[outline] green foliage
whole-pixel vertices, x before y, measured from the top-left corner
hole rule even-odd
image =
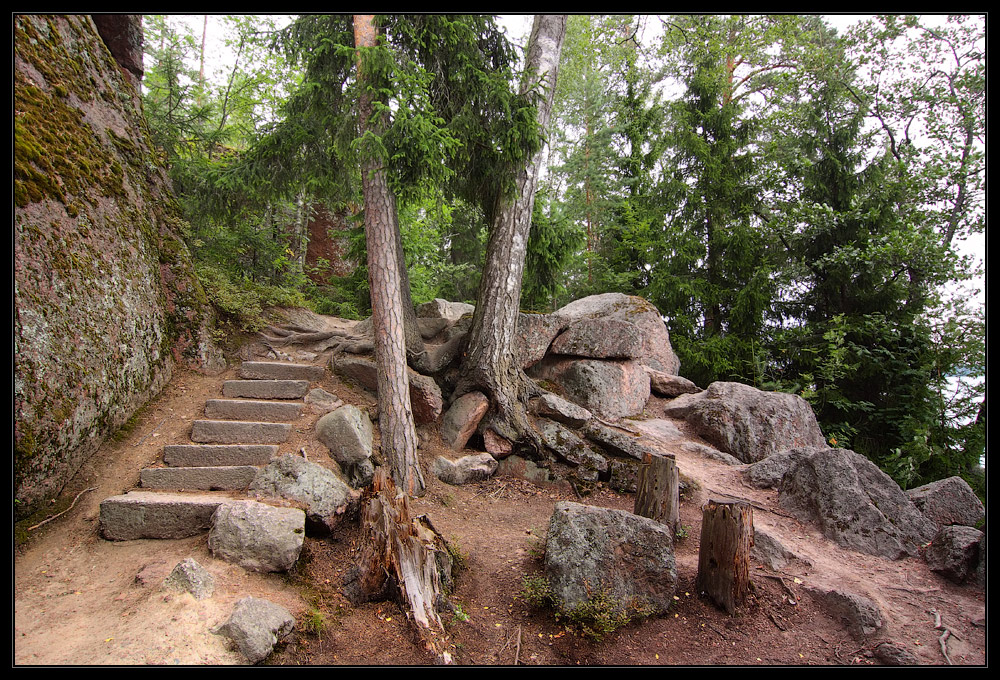
[[[225,272],[209,265],[196,265],[196,273],[209,301],[220,315],[220,320],[240,332],[257,332],[267,325],[264,315],[265,308],[270,306],[309,307],[308,303],[302,293],[296,290],[263,284],[257,284],[247,279],[234,279]]]
[[[550,585],[546,577],[542,575],[524,576],[522,579],[523,586],[520,596],[526,603],[535,608],[546,608],[552,606],[553,602],[553,596]]]
[[[583,241],[584,234],[573,222],[562,215],[559,204],[551,204],[543,194],[536,197],[525,263],[525,273],[522,281],[521,308],[536,311],[555,309],[557,300],[564,296],[566,289],[563,276],[571,257],[578,249]]]

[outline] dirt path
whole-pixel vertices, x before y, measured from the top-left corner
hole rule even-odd
[[[954,633],[947,646],[955,664],[985,664],[985,612],[983,591],[951,584],[929,571],[921,559],[889,561],[839,549],[808,526],[782,514],[773,493],[743,486],[739,470],[671,445],[683,476],[696,482],[693,494],[682,502],[681,522],[689,535],[676,544],[679,578],[676,607],[665,616],[633,623],[599,642],[584,636],[548,611],[531,608],[522,596],[525,577],[541,574],[540,554],[548,521],[556,500],[580,500],[570,488],[536,486],[515,478],[499,476],[480,484],[452,488],[426,474],[428,493],[414,503],[466,559],[452,597],[458,609],[447,625],[457,662],[473,664],[633,665],[646,664],[872,664],[874,644],[888,638],[927,664],[945,664],[931,610],[936,610]],[[89,487],[67,514],[31,532],[30,542],[15,551],[14,662],[19,665],[241,664],[243,659],[209,629],[227,619],[236,601],[250,594],[277,601],[297,616],[297,630],[268,663],[388,665],[426,664],[432,660],[415,642],[404,612],[395,603],[373,603],[353,608],[339,592],[339,581],[352,559],[356,529],[349,528],[329,539],[309,538],[295,575],[255,575],[210,556],[205,536],[173,541],[107,542],[97,535],[99,501],[137,486],[140,468],[160,461],[163,444],[187,442],[191,421],[201,416],[206,399],[218,397],[226,375],[211,377],[181,370],[160,396],[140,412],[128,434],[102,448],[63,493],[64,504]],[[754,521],[809,562],[796,562],[780,576],[760,566],[755,576],[756,596],[736,617],[728,617],[694,593],[701,506],[708,497],[741,497],[754,503]],[[890,622],[880,639],[857,640],[808,593],[807,585],[846,588],[877,601]],[[175,564],[185,557],[193,557],[215,576],[216,593],[206,601],[162,590],[160,584]],[[315,414],[296,422],[292,440],[281,446],[281,454],[305,451],[308,459],[329,464],[327,450],[311,437]],[[349,402],[373,408],[372,398],[327,375],[322,386]],[[633,496],[600,489],[582,502],[632,510]],[[444,450],[435,431],[423,431],[420,455],[425,466]]]

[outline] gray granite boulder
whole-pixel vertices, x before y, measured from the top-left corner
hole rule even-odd
[[[823,534],[843,547],[892,559],[917,554],[919,548],[933,537],[936,527],[920,513],[895,482],[865,457],[848,449],[813,449],[791,458],[791,463],[780,484],[779,503],[800,519],[817,523]]]
[[[295,623],[294,618],[284,607],[265,599],[247,597],[237,602],[233,612],[227,621],[213,629],[212,632],[230,638],[250,664],[256,664],[267,658],[273,650],[275,644],[292,632]]]
[[[432,464],[432,473],[443,482],[453,485],[460,485],[483,480],[489,478],[498,468],[498,461],[488,453],[482,453],[465,456],[455,461],[439,456]]]
[[[939,526],[956,525],[974,526],[986,517],[984,506],[967,482],[960,477],[954,476],[905,491],[907,495],[927,518]]]
[[[792,394],[762,391],[740,383],[716,382],[700,393],[680,395],[665,407],[665,415],[675,418],[682,418],[692,425],[698,434],[714,446],[746,463],[753,463],[778,452],[797,447],[820,447],[827,446],[812,408],[804,399]]]
[[[369,459],[373,456],[374,438],[373,426],[367,413],[354,405],[348,404],[330,412],[318,419],[315,429],[317,439],[329,449],[333,458],[343,467],[349,467]]]
[[[213,516],[208,542],[209,547],[215,557],[236,564],[250,571],[267,572],[280,572],[290,570],[297,561],[303,545],[305,533],[305,514],[301,509],[273,507],[256,501],[234,501],[220,505]]]
[[[641,358],[643,350],[642,338],[638,327],[631,322],[618,318],[582,318],[572,322],[553,342],[549,351],[554,354],[578,356],[597,359],[626,359]]]
[[[545,574],[558,609],[567,613],[578,611],[598,597],[623,616],[658,614],[666,611],[672,602],[677,583],[672,531],[666,525],[629,512],[562,501],[556,503],[548,528],[545,550]]]
[[[559,386],[569,400],[604,418],[612,420],[642,414],[650,395],[649,376],[637,360],[615,360],[571,359],[550,355],[530,369],[528,373],[535,378],[549,381]]]
[[[956,583],[963,583],[974,578],[979,570],[984,533],[971,527],[960,525],[949,525],[941,528],[934,537],[924,556],[930,569]]]
[[[359,495],[335,473],[320,465],[291,454],[286,454],[277,458],[259,471],[250,486],[250,492],[259,498],[282,498],[303,505],[311,528],[330,531],[337,527],[355,509]]]

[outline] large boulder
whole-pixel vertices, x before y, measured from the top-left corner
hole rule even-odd
[[[866,458],[850,450],[829,448],[809,451],[790,457],[788,468],[780,482],[779,503],[801,519],[817,523],[825,536],[845,547],[869,554],[895,559],[917,553],[921,545],[931,540],[937,528],[926,519],[892,479]]]
[[[650,396],[649,376],[637,360],[616,360],[570,359],[550,355],[529,370],[529,375],[535,378],[549,381],[559,386],[571,401],[604,418],[614,420],[641,414]]]
[[[941,528],[934,537],[924,556],[930,569],[957,583],[963,583],[976,577],[983,554],[982,545],[984,534],[980,531],[971,527],[960,525],[949,525]]]
[[[693,426],[698,434],[723,452],[731,454],[745,463],[753,463],[776,453],[796,447],[822,447],[826,444],[812,408],[804,399],[792,394],[762,391],[747,385],[730,382],[714,382],[702,393],[680,395],[665,407],[666,416],[684,419]]]
[[[215,557],[238,565],[250,571],[267,572],[281,572],[290,570],[298,559],[304,542],[305,530],[305,512],[296,508],[273,507],[253,500],[231,501],[220,505],[213,516],[208,541],[209,547]]]
[[[666,611],[672,602],[677,583],[672,531],[666,525],[626,511],[589,506],[560,500],[556,505],[549,524],[545,549],[545,573],[554,599],[560,610],[567,613],[580,612],[597,599],[623,616],[658,614]]]
[[[553,313],[553,316],[562,317],[571,323],[586,319],[612,320],[618,322],[626,322],[636,327],[641,338],[641,363],[654,369],[669,374],[678,374],[680,363],[670,344],[668,331],[659,312],[653,304],[640,297],[626,295],[619,293],[606,293],[582,298],[570,303]]]
[[[367,413],[353,405],[347,404],[319,418],[315,428],[317,439],[327,447],[355,489],[372,481],[370,475],[374,470],[371,460],[374,447],[374,439],[373,426]]]
[[[643,353],[642,337],[637,326],[629,321],[618,318],[581,318],[571,323],[552,343],[550,352],[556,354],[578,356],[597,359],[626,359],[641,358]]]
[[[986,517],[984,506],[967,482],[960,477],[954,476],[906,491],[907,495],[927,518],[939,526],[958,525],[974,526]]]
[[[281,498],[296,502],[304,507],[310,526],[323,531],[331,531],[339,525],[345,516],[349,516],[357,503],[359,495],[333,472],[318,464],[292,454],[285,454],[275,459],[257,473],[249,488],[251,493],[260,498]]]

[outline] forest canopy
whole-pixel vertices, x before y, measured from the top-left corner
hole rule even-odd
[[[985,302],[981,292],[985,230],[985,16],[872,16],[836,29],[832,17],[807,15],[571,15],[566,25],[551,116],[542,129],[534,129],[536,101],[520,86],[524,36],[491,17],[392,16],[379,18],[383,41],[366,58],[384,131],[377,138],[359,135],[357,59],[349,17],[145,16],[144,106],[155,138],[164,152],[190,227],[187,237],[199,274],[219,312],[238,330],[258,330],[260,309],[267,304],[301,304],[323,313],[361,319],[371,313],[362,225],[360,168],[365,159],[381,158],[396,200],[409,297],[415,304],[439,297],[476,303],[495,208],[514,182],[515,168],[545,144],[521,284],[520,309],[545,313],[582,296],[613,291],[644,297],[660,309],[681,362],[680,373],[700,386],[727,380],[799,394],[812,404],[829,443],[865,454],[905,488],[959,474],[984,494],[985,428]],[[339,224],[340,260],[309,254],[310,228],[322,215]],[[205,48],[209,19],[221,29],[226,58]]]

